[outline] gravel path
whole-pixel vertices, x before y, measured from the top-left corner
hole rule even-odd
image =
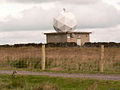
[[[38,72],[24,71],[17,71],[17,74],[22,75],[36,75],[45,76],[58,77],[74,78],[84,78],[95,79],[108,80],[113,80],[120,81],[120,75],[110,75],[96,74],[75,74],[71,73],[73,74],[65,73],[60,73],[46,72]],[[0,70],[0,74],[11,74],[12,76],[13,70]]]

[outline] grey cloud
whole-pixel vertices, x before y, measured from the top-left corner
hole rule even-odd
[[[55,16],[55,11],[49,10],[44,10],[41,8],[31,8],[33,9],[23,11],[23,17],[21,18],[16,19],[12,18],[8,21],[6,22],[1,23],[0,25],[0,29],[3,30],[13,30],[11,31],[16,30],[40,30],[47,29],[51,29],[52,26],[53,16]]]
[[[0,32],[0,44],[8,44],[23,43],[36,43],[45,42],[46,40],[45,35],[42,33],[45,32],[43,33],[47,32],[43,30],[41,31],[13,31],[15,32],[8,31],[4,32]],[[120,26],[119,25],[116,29],[116,27],[108,28],[97,29],[99,28],[93,29],[87,29],[83,31],[91,31],[94,33],[92,33],[90,38],[91,40],[91,42],[120,42],[120,34],[119,36],[120,30]],[[53,30],[49,31],[49,32],[53,32],[51,31]]]
[[[38,3],[51,2],[55,2],[55,1],[68,3],[72,3],[73,5],[73,3],[80,4],[86,4],[95,3],[101,0],[9,0],[7,1],[12,2],[25,3]]]
[[[94,5],[80,6],[79,8],[76,6],[72,7],[75,9],[73,10],[72,10],[76,16],[78,21],[78,25],[79,23],[78,27],[81,28],[99,28],[110,27],[120,24],[120,18],[119,20],[120,15],[120,11],[116,10],[117,9],[109,5],[103,3],[99,3]],[[74,8],[76,7],[77,9]]]
[[[57,4],[55,8],[50,9],[46,10],[44,10],[41,8],[35,7],[29,10],[25,10],[23,13],[23,17],[20,19],[16,19],[12,18],[8,21],[3,23],[1,21],[0,26],[0,30],[32,30],[49,30],[53,29],[52,25],[53,21],[53,17],[57,15],[60,10],[61,7],[65,7],[69,9],[67,10],[70,11],[74,14],[75,14],[76,18],[78,22],[78,29],[91,28],[100,28],[111,27],[120,24],[120,18],[119,20],[120,14],[120,12],[119,12],[114,8],[113,7],[103,3],[97,3],[99,4],[91,5],[69,5]]]
[[[33,31],[17,31],[11,32],[8,31],[4,32],[0,32],[0,44],[8,44],[23,43],[34,43],[32,42],[37,43],[45,42],[45,38],[44,34],[40,31],[35,31],[37,32]]]
[[[119,36],[120,30],[119,31],[120,27],[119,25],[118,28],[114,27],[110,28],[99,29],[95,30],[97,29],[91,30],[94,32],[91,36],[92,43],[93,42],[120,42],[120,34]],[[112,36],[114,37],[111,37]]]

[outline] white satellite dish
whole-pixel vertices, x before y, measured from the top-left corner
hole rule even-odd
[[[62,12],[61,12],[59,16],[58,14],[58,16],[54,18],[53,25],[54,29],[58,32],[70,32],[74,31],[77,25],[77,22],[74,15],[70,12],[66,11],[65,8],[64,8]]]

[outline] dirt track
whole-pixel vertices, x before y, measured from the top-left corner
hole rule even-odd
[[[36,75],[45,76],[58,77],[74,78],[84,78],[95,79],[108,80],[115,80],[120,81],[120,75],[110,75],[96,74],[75,74],[63,73],[59,73],[45,72],[37,72],[23,71],[17,71],[17,74],[20,75]],[[0,70],[0,74],[11,74],[12,76],[13,71],[11,70]]]

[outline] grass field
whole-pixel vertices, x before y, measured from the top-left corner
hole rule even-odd
[[[71,72],[81,72],[96,73],[98,72],[98,68],[100,57],[100,48],[94,48],[76,47],[47,47],[46,50],[46,70],[51,71]],[[23,47],[15,48],[9,47],[11,48],[0,48],[0,68],[3,69],[23,69],[30,70],[41,69],[41,46],[40,48],[30,47]],[[116,73],[120,74],[120,48],[105,48],[105,56],[104,61],[105,59],[104,69],[105,73]]]
[[[120,81],[111,81],[99,80],[85,79],[73,78],[75,79],[71,78],[66,78],[54,77],[38,76],[15,76],[15,77],[8,75],[0,75],[0,90],[120,90]]]

